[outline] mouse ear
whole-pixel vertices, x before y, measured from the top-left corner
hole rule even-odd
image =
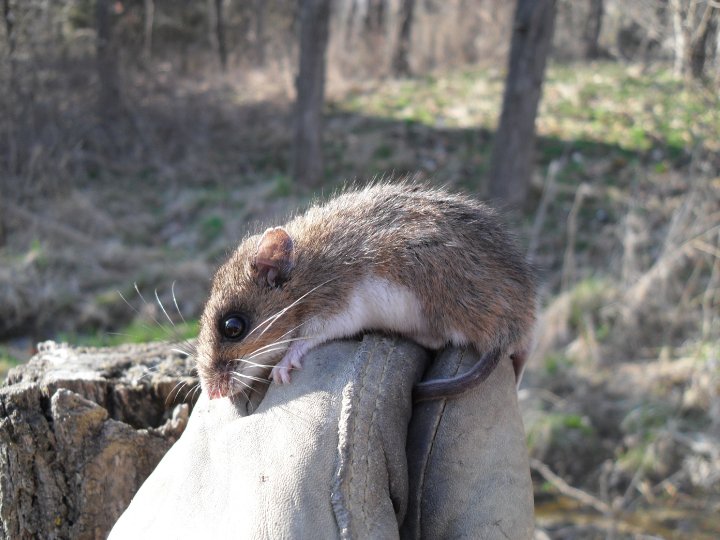
[[[266,284],[272,287],[277,287],[289,278],[290,272],[294,266],[293,259],[294,244],[288,232],[282,227],[268,228],[263,234],[259,242],[253,262],[253,267],[258,283]]]

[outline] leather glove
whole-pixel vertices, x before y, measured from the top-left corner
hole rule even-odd
[[[209,401],[204,394],[197,402],[186,429],[136,495],[111,532],[110,539],[146,537],[177,538],[473,538],[531,539],[533,526],[531,482],[511,363],[503,362],[484,383],[460,397],[412,405],[412,388],[424,372],[428,352],[411,342],[369,334],[361,341],[331,342],[311,351],[289,385],[271,385],[261,402],[226,398]],[[472,351],[451,348],[441,354],[429,371],[427,378],[446,377],[469,368],[479,357]]]

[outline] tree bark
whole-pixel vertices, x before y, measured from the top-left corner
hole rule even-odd
[[[152,51],[153,31],[155,7],[154,0],[144,0],[144,24],[143,47],[143,52],[146,59],[150,59],[152,56]]]
[[[551,46],[556,8],[556,0],[519,0],[515,12],[509,66],[504,95],[502,111],[492,153],[489,192],[490,197],[502,201],[511,206],[520,206],[525,202],[533,168],[535,141],[535,121],[543,83],[547,57]]]
[[[673,69],[675,76],[681,76],[685,70],[685,66],[686,34],[683,22],[684,16],[681,3],[681,0],[670,0],[670,6],[673,26],[674,42],[674,65]]]
[[[120,99],[118,65],[117,51],[113,38],[114,16],[112,12],[113,0],[96,0],[96,29],[97,35],[96,56],[99,85],[98,107],[100,117],[107,122],[111,121],[118,113],[120,109]]]
[[[600,56],[599,39],[602,26],[602,22],[604,10],[603,0],[590,0],[589,12],[584,31],[585,53],[585,57],[589,59],[595,59]]]
[[[124,346],[113,349],[75,349],[47,341],[40,345],[40,353],[27,364],[11,370],[6,383],[0,390],[0,538],[104,538],[145,479],[184,430],[190,406],[181,398],[192,398],[188,391],[197,381],[190,376],[195,361],[172,352],[170,344]],[[187,387],[177,395],[184,381]]]
[[[293,168],[293,177],[296,182],[308,186],[319,185],[323,178],[322,135],[322,109],[323,105],[327,47],[329,30],[330,0],[302,0],[300,7],[300,48],[299,71],[296,81],[297,97],[295,111],[295,122]]]
[[[3,0],[3,17],[6,35],[6,40],[8,48],[8,59],[9,75],[8,79],[9,85],[9,91],[16,93],[17,89],[16,80],[15,78],[16,70],[15,66],[16,60],[15,56],[16,40],[14,29],[15,25],[15,16],[10,5],[10,0]]]
[[[15,47],[15,40],[14,29],[15,17],[10,5],[10,0],[3,0],[3,16],[6,34],[6,39],[8,47],[8,55],[12,60]]]
[[[409,62],[410,44],[412,28],[415,0],[403,0],[401,10],[401,24],[393,62],[393,70],[396,76],[407,76],[411,74]]]
[[[258,66],[264,66],[266,61],[266,49],[265,22],[266,0],[255,0],[255,61]]]
[[[686,3],[681,0],[670,0],[670,7],[672,18],[675,44],[674,51],[674,72],[677,77],[700,79],[704,77],[708,38],[712,32],[717,19],[718,9],[713,3],[690,2]]]
[[[708,4],[703,17],[694,35],[691,43],[690,56],[690,75],[697,80],[703,79],[705,75],[705,66],[707,57],[708,39],[713,33],[717,22],[717,18],[718,10]]]
[[[349,0],[349,7],[347,16],[344,22],[345,33],[344,38],[344,43],[346,48],[353,42],[355,34],[356,18],[358,10],[358,0]]]
[[[218,56],[220,67],[223,72],[227,72],[227,52],[225,34],[225,27],[223,7],[223,0],[209,0],[210,20],[210,28],[211,42]]]
[[[385,0],[368,0],[367,5],[367,9],[365,17],[365,29],[369,32],[376,32],[382,30],[385,25],[385,19],[386,9]]]

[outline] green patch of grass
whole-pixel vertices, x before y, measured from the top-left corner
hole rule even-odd
[[[615,63],[598,63],[591,66],[573,66],[571,71],[565,66],[553,65],[549,68],[544,92],[543,105],[538,121],[540,135],[553,135],[565,140],[591,139],[603,144],[617,145],[627,150],[643,153],[653,147],[672,149],[686,148],[694,140],[717,141],[720,134],[720,110],[717,96],[710,96],[698,88],[684,86],[666,71],[644,74],[638,74]]]
[[[626,433],[641,433],[650,436],[656,430],[666,425],[669,419],[675,416],[675,410],[669,405],[661,403],[643,403],[630,411],[620,423],[621,429]]]
[[[92,334],[60,333],[58,340],[79,346],[102,347],[116,346],[127,343],[144,343],[156,341],[181,341],[197,337],[199,321],[195,320],[175,323],[175,326],[165,325],[161,326],[154,321],[146,322],[135,320],[117,332],[99,332]]]
[[[197,190],[196,199],[198,206],[203,207],[217,207],[227,201],[230,195],[230,191],[222,187],[213,187],[211,188],[205,188]]]
[[[9,370],[10,369],[22,363],[20,359],[11,354],[7,347],[0,346],[0,379],[5,379]]]
[[[223,218],[216,215],[205,218],[201,223],[201,236],[207,241],[209,241],[220,236],[224,229],[225,225]]]
[[[583,326],[583,316],[588,313],[596,313],[607,301],[609,293],[612,291],[612,285],[605,280],[596,278],[588,278],[576,284],[571,292],[571,300],[570,323],[573,328],[579,331]]]
[[[557,353],[555,354],[551,354],[546,357],[544,363],[544,367],[547,374],[551,376],[564,371],[570,366],[572,362],[564,355]]]
[[[381,144],[374,150],[373,157],[377,159],[389,159],[394,154],[394,150],[391,145],[385,144]]]
[[[647,448],[647,444],[643,444],[631,447],[618,455],[617,460],[623,469],[636,471],[640,469],[644,472],[649,472],[652,468],[646,456],[648,455]]]
[[[277,174],[273,177],[272,181],[274,184],[273,192],[273,196],[280,197],[286,197],[291,195],[293,190],[292,181],[288,175],[284,174]]]
[[[561,423],[563,428],[570,429],[578,430],[587,435],[591,434],[593,431],[586,417],[584,417],[574,414],[569,414],[567,415],[562,415],[559,419]]]
[[[538,445],[549,444],[561,444],[569,438],[576,438],[578,435],[584,437],[591,437],[596,435],[596,431],[586,416],[582,416],[575,413],[545,413],[542,417],[533,424],[527,427],[527,442],[530,449],[534,448]]]

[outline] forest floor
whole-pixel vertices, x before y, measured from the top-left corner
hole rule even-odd
[[[668,72],[607,63],[550,66],[538,123],[537,165],[529,202],[522,214],[508,216],[542,275],[542,317],[538,346],[519,393],[536,477],[537,524],[553,538],[717,538],[720,534],[720,232],[720,99],[715,91],[674,80]],[[286,173],[290,154],[289,101],[282,91],[268,97],[267,86],[226,78],[212,85],[159,78],[127,90],[126,119],[113,129],[99,129],[90,118],[78,121],[88,97],[79,93],[37,137],[6,182],[15,182],[0,200],[0,364],[4,369],[29,357],[37,340],[52,339],[94,345],[193,336],[213,270],[245,234],[249,223],[267,224],[308,203],[313,194],[292,184]],[[326,178],[323,195],[351,180],[410,173],[455,189],[482,193],[502,94],[503,72],[480,69],[408,79],[343,84],[330,92],[325,132]],[[155,296],[162,301],[179,328],[169,331]],[[36,120],[54,104],[35,103]],[[174,310],[173,291],[184,319]]]

